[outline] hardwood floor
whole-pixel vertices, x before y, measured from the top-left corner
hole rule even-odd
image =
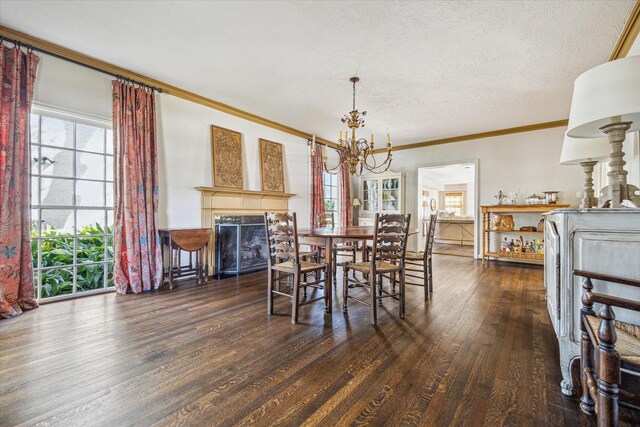
[[[435,254],[460,256],[474,258],[474,247],[465,245],[463,246],[456,244],[439,243],[435,242],[433,248],[432,253]]]
[[[136,295],[107,294],[45,305],[17,318],[0,321],[0,425],[25,425],[98,426],[321,425],[592,425],[593,421],[580,413],[576,400],[560,395],[557,342],[546,314],[541,268],[493,263],[487,267],[467,257],[434,256],[434,299],[425,303],[420,287],[408,286],[406,319],[397,319],[396,302],[385,300],[385,308],[379,311],[379,327],[369,326],[368,307],[351,303],[347,316],[342,313],[340,292],[336,293],[332,315],[324,315],[321,301],[301,309],[301,324],[291,325],[286,298],[277,299],[275,316],[266,315],[266,274],[262,272],[198,286],[183,283],[173,289]],[[627,424],[635,416],[625,413]]]

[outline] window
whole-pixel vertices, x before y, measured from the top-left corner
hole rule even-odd
[[[39,114],[40,110],[34,109],[31,115],[31,173],[32,247],[35,285],[38,299],[42,299],[106,289],[113,286],[113,143],[112,132],[108,124],[81,118],[73,119],[51,112]]]
[[[464,202],[464,197],[462,192],[445,192],[444,202],[445,210],[450,213],[454,213],[457,216],[462,216],[463,212]]]
[[[338,176],[327,172],[324,172],[323,180],[324,190],[325,212],[328,214],[332,213],[335,221],[337,221],[338,215]]]

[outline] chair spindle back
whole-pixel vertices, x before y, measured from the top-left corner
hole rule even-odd
[[[269,213],[265,211],[265,225],[269,250],[269,268],[273,265],[291,260],[296,264],[300,263],[298,242],[296,213],[278,212]]]
[[[404,262],[411,214],[376,214],[375,220],[374,243],[372,247],[372,263],[376,260],[386,260],[394,262],[398,260],[402,263]]]
[[[428,232],[425,241],[425,254],[429,257],[432,253],[435,234],[435,230],[437,219],[437,214],[430,215],[429,226]]]

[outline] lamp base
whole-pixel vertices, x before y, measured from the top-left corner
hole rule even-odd
[[[584,186],[583,197],[581,201],[580,208],[588,208],[597,207],[597,200],[595,197],[593,186],[593,178],[592,178],[594,167],[597,163],[597,161],[587,161],[579,163],[583,169],[585,176],[585,181]]]
[[[622,202],[626,200],[630,202],[635,208],[640,208],[640,196],[635,193],[640,191],[639,187],[629,184],[627,184],[618,188],[613,188],[611,184],[603,188],[601,193],[602,195],[601,200],[604,200],[601,207],[603,208],[618,207],[622,207]],[[619,203],[615,204],[612,202],[616,199],[611,199],[611,194],[619,194],[620,196]]]
[[[608,137],[611,148],[610,160],[609,165],[611,170],[608,174],[609,180],[609,185],[602,190],[603,200],[602,207],[623,207],[622,202],[628,200],[635,207],[640,207],[640,196],[635,194],[639,190],[635,186],[627,184],[627,171],[624,170],[625,163],[622,148],[626,133],[630,129],[632,122],[620,122],[607,125],[600,128]]]

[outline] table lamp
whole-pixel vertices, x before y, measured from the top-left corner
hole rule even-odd
[[[583,196],[580,206],[582,208],[588,208],[597,207],[597,200],[594,194],[592,173],[593,175],[594,166],[600,161],[607,159],[610,151],[607,137],[592,139],[578,139],[569,137],[565,134],[560,160],[560,164],[565,165],[578,165],[582,166],[585,176]]]
[[[632,56],[600,65],[585,72],[575,80],[567,134],[571,138],[596,138],[606,135],[610,144],[609,183],[602,191],[604,202],[601,207],[621,207],[623,201],[628,200],[636,207],[640,207],[640,196],[636,195],[637,187],[627,184],[627,173],[624,169],[625,162],[622,147],[626,133],[640,130],[640,56]]]

